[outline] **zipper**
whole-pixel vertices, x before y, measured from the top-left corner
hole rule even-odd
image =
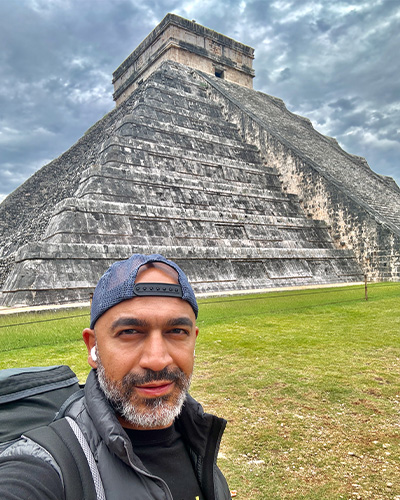
[[[168,500],[173,500],[172,494],[166,482],[161,478],[157,476],[153,475],[146,471],[136,466],[132,461],[130,455],[126,446],[124,442],[125,451],[129,461],[129,464],[134,471],[153,480],[162,484],[164,488],[163,488],[165,492],[167,495]]]

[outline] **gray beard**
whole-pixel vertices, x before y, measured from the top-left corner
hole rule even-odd
[[[183,371],[178,368],[171,370],[166,368],[158,372],[147,370],[143,376],[136,375],[131,373],[127,374],[121,381],[113,381],[108,378],[99,356],[97,352],[97,377],[101,388],[114,410],[130,424],[139,428],[149,429],[159,427],[166,427],[170,425],[180,413],[188,391],[190,386],[191,376],[187,376]],[[135,386],[158,380],[169,381],[173,381],[180,392],[164,396],[152,398],[144,398],[140,397],[135,394]]]

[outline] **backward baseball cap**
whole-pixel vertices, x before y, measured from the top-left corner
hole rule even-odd
[[[144,255],[142,254],[134,254],[129,259],[116,262],[106,271],[100,279],[95,289],[92,300],[90,329],[93,329],[98,318],[110,308],[125,300],[144,295],[149,296],[168,296],[181,298],[190,304],[197,319],[198,313],[198,305],[192,288],[185,274],[178,265],[159,254]],[[151,284],[151,287],[143,283],[135,285],[136,276],[140,268],[145,265],[156,262],[166,264],[176,271],[178,275],[178,285],[170,284]]]

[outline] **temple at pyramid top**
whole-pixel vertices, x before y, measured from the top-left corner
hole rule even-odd
[[[117,107],[124,101],[166,60],[174,61],[248,88],[253,88],[252,81],[255,75],[251,65],[254,58],[254,49],[221,34],[215,31],[173,14],[167,14],[161,22],[113,73],[114,97]]]

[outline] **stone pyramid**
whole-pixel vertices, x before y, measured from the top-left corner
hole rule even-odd
[[[3,288],[4,304],[57,302],[61,300],[87,300],[90,292],[101,274],[113,261],[125,258],[135,252],[146,253],[161,252],[179,263],[188,273],[191,281],[198,292],[220,291],[360,280],[361,274],[352,251],[335,249],[324,223],[307,218],[301,209],[297,197],[283,192],[277,170],[265,165],[258,149],[243,141],[236,126],[225,120],[221,108],[209,98],[205,84],[192,75],[193,70],[175,63],[165,62],[129,99],[124,113],[121,108],[107,131],[101,121],[96,127],[108,132],[91,163],[79,173],[79,182],[72,196],[64,198],[55,205],[40,240],[23,245],[17,253],[15,266]]]
[[[95,125],[66,153],[41,169],[0,205],[1,234],[0,273],[3,305],[60,303],[66,301],[87,301],[99,277],[112,262],[129,257],[133,253],[163,253],[183,267],[198,293],[252,290],[281,286],[352,282],[361,281],[368,266],[378,274],[384,260],[392,278],[399,272],[399,230],[397,209],[390,210],[391,220],[378,203],[349,188],[354,181],[345,160],[358,167],[358,180],[364,171],[372,179],[367,190],[377,182],[396,208],[400,207],[400,191],[395,184],[372,173],[363,160],[344,153],[333,140],[318,134],[307,121],[288,112],[281,101],[251,89],[252,70],[248,67],[249,48],[187,20],[169,14],[115,73],[117,107]],[[178,29],[214,44],[209,52],[176,38]],[[147,62],[140,71],[137,62],[147,50],[151,51]],[[181,64],[182,50],[186,63],[189,53],[198,57],[193,65]],[[241,66],[234,59],[233,49],[240,56]],[[217,42],[223,47],[222,55],[215,49]],[[362,250],[364,236],[371,243]],[[348,186],[343,179],[343,171],[349,178]],[[213,70],[206,67],[211,60]]]

